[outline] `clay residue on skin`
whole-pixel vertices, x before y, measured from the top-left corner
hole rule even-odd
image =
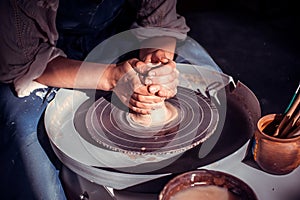
[[[145,115],[143,114],[131,113],[129,114],[133,124],[131,125],[139,125],[145,127],[150,127],[161,126],[168,123],[175,119],[178,115],[178,112],[176,108],[171,104],[167,102],[164,102],[162,107],[158,109],[153,110],[150,114]]]

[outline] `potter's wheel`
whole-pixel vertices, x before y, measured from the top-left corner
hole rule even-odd
[[[186,88],[178,87],[178,91],[176,96],[166,101],[177,109],[178,115],[174,120],[159,127],[152,127],[132,126],[128,118],[128,111],[125,109],[121,109],[117,106],[112,105],[106,98],[100,97],[88,110],[86,117],[86,124],[88,132],[95,141],[112,150],[133,154],[142,154],[146,153],[153,154],[182,152],[195,146],[202,142],[212,134],[216,127],[219,119],[218,111],[214,104],[206,97],[198,93]]]
[[[46,109],[45,118],[45,127],[52,146],[59,159],[70,169],[77,174],[97,184],[104,185],[119,189],[142,186],[153,181],[157,187],[161,186],[165,177],[175,174],[198,168],[217,161],[233,153],[243,146],[252,136],[256,121],[259,117],[260,112],[259,105],[255,96],[247,87],[240,83],[230,88],[230,77],[224,74],[209,70],[205,70],[198,66],[179,64],[177,66],[184,76],[181,77],[179,99],[185,99],[178,104],[182,107],[189,99],[180,95],[188,95],[191,99],[202,102],[196,104],[186,103],[194,106],[197,124],[205,123],[204,116],[213,122],[214,109],[209,102],[213,98],[219,114],[219,121],[213,134],[202,143],[193,148],[191,137],[185,138],[186,143],[182,146],[174,145],[171,141],[176,141],[177,134],[173,134],[170,140],[164,139],[168,143],[162,151],[170,151],[166,154],[160,153],[158,149],[153,149],[139,156],[140,151],[126,147],[128,152],[136,152],[137,156],[121,152],[125,150],[116,144],[123,144],[109,139],[109,146],[105,146],[107,135],[99,135],[99,130],[110,125],[98,125],[100,113],[89,111],[96,111],[106,105],[102,101],[109,101],[110,95],[106,94],[99,95],[92,92],[62,89],[58,92],[55,98]],[[191,148],[173,159],[172,157],[177,153],[172,153],[174,149]],[[188,123],[189,115],[193,113],[187,107],[184,115],[186,119],[181,119],[183,123]],[[201,140],[207,136],[204,131],[200,129],[196,142]],[[200,128],[194,125],[181,125],[178,130],[190,127],[194,129]],[[134,141],[143,140],[146,138],[136,137]],[[227,88],[225,96],[221,96],[225,87]],[[156,188],[145,186],[142,190]],[[109,106],[107,112],[113,113],[108,110],[115,108]],[[203,76],[196,80],[199,74]],[[210,93],[205,93],[208,87]],[[204,128],[211,127],[206,124]],[[199,93],[206,96],[198,96]],[[150,137],[150,141],[156,137]],[[93,117],[98,119],[92,121]],[[222,124],[220,120],[225,119]],[[205,109],[205,114],[201,114]],[[126,135],[132,136],[132,133]],[[116,150],[109,147],[117,148]]]

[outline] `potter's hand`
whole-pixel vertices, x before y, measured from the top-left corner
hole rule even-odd
[[[175,67],[176,65],[174,61],[169,60],[169,62],[164,64],[162,64],[158,67],[154,67],[147,72],[146,75],[141,75],[141,79],[144,84],[148,86],[148,88],[149,92],[163,98],[167,99],[172,97],[176,95],[177,91],[178,81],[178,76],[179,72],[178,71]]]
[[[160,49],[155,49],[147,48],[145,49],[141,49],[140,52],[140,59],[144,61],[146,63],[159,63],[159,62],[163,63],[167,63],[170,61],[168,60],[173,60],[174,56],[174,53],[170,52]]]
[[[170,98],[174,96],[177,92],[178,80],[178,76],[179,72],[176,68],[176,63],[167,57],[172,57],[170,54],[162,50],[157,50],[155,51],[150,53],[145,56],[144,61],[147,64],[154,63],[161,63],[160,67],[155,67],[138,70],[141,71],[141,79],[144,84],[149,86],[149,92],[158,96],[165,98]]]
[[[116,65],[114,71],[113,69],[114,78],[116,81],[113,91],[126,106],[133,111],[137,113],[144,114],[148,114],[154,109],[161,107],[164,99],[159,96],[155,96],[154,94],[150,92],[148,86],[142,83],[139,77],[141,72],[147,70],[148,67],[142,62],[137,59],[130,59],[130,60],[120,63]]]

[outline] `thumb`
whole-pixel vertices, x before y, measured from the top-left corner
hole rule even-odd
[[[155,84],[148,86],[148,92],[154,95],[155,94],[161,89],[160,85],[156,85]]]
[[[147,74],[147,73],[151,68],[151,66],[150,66],[145,63],[141,61],[137,61],[139,62],[136,62],[135,67],[135,69],[138,73],[143,74]]]

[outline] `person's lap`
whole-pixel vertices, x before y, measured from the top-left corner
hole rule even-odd
[[[0,118],[0,126],[1,134],[0,141],[1,147],[0,151],[1,169],[0,171],[1,175],[1,196],[5,199],[65,199],[64,194],[58,176],[57,169],[50,160],[46,152],[51,151],[50,146],[45,149],[41,145],[39,138],[47,137],[45,133],[38,128],[38,124],[49,100],[52,98],[53,92],[46,93],[52,89],[43,89],[34,91],[30,96],[22,98],[16,97],[10,84],[0,84],[0,107],[1,111]],[[43,98],[35,94],[47,95]]]

